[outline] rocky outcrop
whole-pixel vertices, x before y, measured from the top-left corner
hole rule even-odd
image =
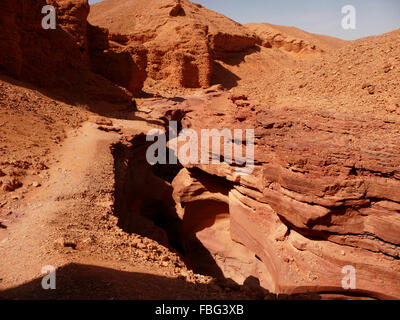
[[[77,79],[89,69],[85,62],[85,56],[80,50],[77,41],[85,48],[85,40],[78,36],[78,31],[82,26],[79,20],[79,15],[75,17],[71,16],[71,26],[66,29],[60,27],[54,30],[43,30],[41,24],[43,16],[42,7],[46,5],[46,1],[24,1],[15,0],[1,3],[1,13],[0,64],[3,70],[15,77],[37,83],[44,86],[59,85],[68,81],[71,82]],[[68,22],[65,16],[67,8],[60,9],[60,24]],[[82,2],[77,5],[78,11],[85,8]],[[63,78],[58,75],[66,73]],[[72,23],[73,19],[76,24]]]
[[[311,54],[309,53],[319,54],[333,50],[345,45],[346,41],[326,36],[311,34],[294,27],[279,26],[266,23],[251,23],[244,25],[250,30],[256,34],[259,38],[260,43],[263,47],[270,48],[276,48],[281,49],[287,52]]]
[[[31,82],[41,87],[54,88],[60,88],[69,92],[77,92],[81,95],[96,99],[105,100],[112,102],[129,102],[131,98],[129,93],[118,86],[119,85],[135,92],[141,89],[144,79],[143,73],[145,69],[146,61],[142,59],[142,51],[138,51],[137,58],[131,58],[125,51],[118,49],[111,53],[103,52],[109,49],[108,40],[104,35],[108,33],[86,23],[90,8],[87,0],[73,1],[68,0],[26,1],[13,0],[5,2],[0,5],[1,12],[0,19],[0,68],[6,73],[18,79]],[[57,21],[56,29],[50,29],[46,30],[42,28],[42,8],[47,4],[52,5],[56,9]],[[120,62],[125,65],[124,71],[120,76],[115,65]],[[103,70],[105,63],[117,70]]]
[[[232,218],[230,212],[231,201],[229,195],[232,185],[220,178],[208,175],[198,170],[189,170],[185,168],[181,170],[172,183],[174,200],[177,204],[178,215],[182,221],[182,240],[185,256],[196,271],[212,275],[217,278],[227,278],[233,280],[237,283],[243,284],[247,279],[252,277],[260,279],[260,285],[265,288],[270,288],[272,283],[266,266],[255,255],[252,249],[232,238],[235,229],[232,229]]]
[[[213,63],[214,59],[223,57],[227,53],[244,51],[255,46],[258,40],[254,34],[241,25],[221,15],[185,0],[180,1],[174,0],[153,0],[149,1],[129,0],[121,1],[107,0],[92,6],[90,17],[91,23],[110,29],[110,38],[124,45],[135,43],[141,43],[148,51],[148,74],[151,79],[162,82],[172,87],[187,88],[210,87],[213,70]]]
[[[109,34],[107,29],[94,26],[88,24],[88,34],[91,64],[94,71],[116,84],[127,89],[134,94],[139,94],[147,77],[147,50],[141,45],[136,45],[132,44],[127,46],[114,42],[109,42],[108,38]]]
[[[251,175],[238,175],[236,165],[225,161],[223,148],[215,157],[224,161],[219,164],[187,164],[172,182],[174,199],[177,204],[177,212],[183,223],[189,252],[200,255],[193,258],[205,268],[215,262],[221,275],[242,284],[248,277],[257,277],[265,290],[282,295],[325,298],[369,298],[398,299],[400,295],[400,237],[400,183],[399,166],[400,152],[398,123],[394,118],[390,121],[377,118],[366,121],[356,114],[343,116],[339,113],[328,116],[324,112],[307,108],[300,110],[262,109],[246,95],[234,96],[228,93],[209,90],[194,97],[186,97],[182,103],[159,102],[156,112],[158,118],[164,111],[165,117],[179,110],[185,116],[179,120],[182,127],[197,131],[199,138],[202,129],[238,129],[255,128],[255,166]],[[342,282],[346,275],[343,271],[344,266],[355,267],[356,289],[345,290]],[[206,248],[209,256],[200,254],[199,248]],[[181,142],[176,145],[177,150],[181,147]],[[246,144],[244,139],[238,144]]]
[[[209,44],[213,54],[213,59],[223,59],[227,55],[233,53],[237,53],[244,52],[249,49],[255,47],[255,45],[259,43],[259,39],[253,35],[249,34],[232,34],[225,32],[217,32],[209,35]]]
[[[57,17],[57,22],[62,28],[73,40],[84,57],[88,58],[88,43],[87,32],[88,28],[87,19],[90,9],[89,3],[85,0],[72,1],[70,0],[47,0],[46,2],[54,7],[56,11]]]

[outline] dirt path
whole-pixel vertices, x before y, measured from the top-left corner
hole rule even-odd
[[[0,233],[0,246],[2,261],[0,265],[1,283],[1,288],[6,288],[41,276],[42,266],[51,265],[58,267],[65,263],[65,255],[54,250],[54,243],[60,235],[56,221],[67,207],[66,199],[78,199],[80,194],[88,187],[88,177],[86,173],[101,155],[95,147],[100,143],[107,143],[116,138],[116,134],[106,134],[99,131],[93,123],[87,122],[80,129],[72,131],[57,155],[58,162],[54,167],[49,169],[49,180],[45,182],[43,186],[26,196],[24,203],[20,206],[19,210],[23,215]]]
[[[208,283],[209,279],[199,275],[195,275],[184,266],[176,254],[152,241],[122,232],[117,226],[117,219],[111,215],[113,200],[114,174],[114,160],[110,150],[111,145],[127,136],[134,136],[141,132],[147,132],[150,128],[146,122],[138,121],[113,120],[112,130],[100,130],[95,118],[68,133],[68,137],[55,154],[56,162],[47,172],[48,179],[40,186],[21,199],[17,210],[10,212],[14,220],[7,224],[7,229],[0,229],[0,291],[0,298],[67,298],[90,299],[94,298],[107,299],[202,299],[227,297],[234,298],[240,294],[226,292],[218,286]],[[57,268],[57,290],[45,290],[41,289],[42,268],[48,264]],[[154,253],[162,255],[153,259]]]

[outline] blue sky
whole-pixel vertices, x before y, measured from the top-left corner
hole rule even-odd
[[[221,13],[241,23],[258,22],[268,22],[273,24],[277,24],[297,27],[310,32],[329,35],[349,40],[384,33],[395,29],[400,28],[400,0],[194,0],[199,3],[208,8]],[[341,8],[346,5],[353,5],[356,9],[356,30],[344,30],[341,26],[341,21],[343,17]],[[90,3],[100,2],[98,0],[89,0]]]

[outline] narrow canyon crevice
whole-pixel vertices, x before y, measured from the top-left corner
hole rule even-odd
[[[144,135],[140,135],[130,142],[124,143],[119,143],[114,145],[112,151],[114,157],[115,177],[114,214],[119,218],[119,225],[125,232],[138,234],[142,236],[150,238],[165,246],[172,246],[181,250],[179,236],[181,232],[181,222],[176,213],[175,206],[172,197],[172,187],[168,182],[174,175],[174,167],[171,167],[167,170],[158,166],[152,167],[146,160],[146,150],[148,145]]]
[[[250,284],[256,291],[267,293],[267,290],[262,289],[261,282],[258,278],[261,269],[265,268],[263,264],[256,256],[243,245],[232,240],[230,232],[229,193],[234,185],[222,178],[208,174],[198,169],[189,170],[179,165],[150,165],[146,159],[146,152],[148,145],[143,134],[128,142],[115,144],[112,149],[115,169],[115,191],[114,214],[119,218],[119,225],[125,232],[138,234],[152,239],[182,255],[187,266],[195,272],[213,277],[222,281],[231,281],[237,285]]]

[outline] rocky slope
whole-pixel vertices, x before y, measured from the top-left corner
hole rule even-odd
[[[250,275],[258,278],[262,286],[272,292],[293,295],[313,293],[321,297],[399,298],[399,250],[400,156],[399,133],[400,110],[397,101],[400,74],[399,47],[395,45],[400,37],[398,30],[381,36],[356,41],[330,54],[311,61],[302,61],[263,80],[240,85],[229,92],[208,89],[202,94],[185,98],[183,103],[159,103],[154,116],[180,120],[182,127],[196,130],[199,136],[202,129],[255,128],[255,169],[251,176],[238,176],[235,171],[237,167],[224,163],[217,165],[187,165],[172,182],[178,215],[189,225],[187,240],[194,237],[206,247],[224,275],[240,282]],[[342,287],[342,268],[348,265],[355,267],[357,280],[356,290],[345,291]],[[183,118],[170,117],[174,114],[185,114]],[[217,158],[225,158],[222,149]],[[372,86],[363,85],[367,80]]]
[[[268,48],[277,47],[289,52],[298,53],[319,53],[328,52],[332,50],[337,49],[346,44],[346,41],[331,37],[313,34],[303,31],[294,27],[279,26],[266,23],[250,23],[245,25],[250,30],[257,34],[261,41],[261,45]]]
[[[127,1],[108,0],[93,6],[89,25],[87,1],[13,1],[0,4],[0,133],[0,210],[1,288],[5,297],[31,297],[37,287],[38,271],[51,258],[67,280],[57,297],[196,298],[400,298],[400,130],[400,104],[398,92],[400,75],[400,29],[380,36],[349,42],[309,34],[296,29],[262,24],[243,26],[227,18],[188,1]],[[222,148],[205,156],[227,161],[217,164],[185,164],[180,153],[181,164],[151,166],[144,157],[149,143],[144,136],[150,128],[168,128],[168,120],[178,121],[180,128],[190,128],[200,134],[202,129],[255,129],[255,158],[253,173],[238,176],[239,163],[229,162]],[[59,29],[41,30],[41,7],[49,2],[57,8]],[[343,266],[353,266],[356,272],[356,288],[348,291],[342,287]],[[131,93],[140,93],[144,82],[146,92],[155,96],[137,99],[138,110],[118,110],[130,102]],[[171,139],[168,147],[178,152],[185,142]],[[88,109],[119,120],[93,117]],[[208,87],[213,83],[223,84],[203,89],[188,91],[185,87]],[[235,138],[235,144],[244,145],[248,138]],[[55,89],[63,90],[63,99],[55,98]],[[100,291],[92,290],[92,279],[99,283]],[[103,269],[82,267],[92,263]],[[120,102],[111,106],[103,101]],[[11,289],[28,281],[32,283]],[[8,76],[32,83],[16,81]]]
[[[162,80],[171,86],[193,88],[210,86],[213,69],[213,59],[222,57],[228,52],[240,52],[253,47],[257,43],[258,39],[253,33],[241,25],[219,14],[186,0],[152,0],[148,1],[132,0],[119,1],[115,0],[108,0],[93,5],[90,14],[89,19],[92,24],[108,28],[110,32],[110,39],[122,45],[142,44],[148,51],[148,72],[151,79],[156,80]]]

